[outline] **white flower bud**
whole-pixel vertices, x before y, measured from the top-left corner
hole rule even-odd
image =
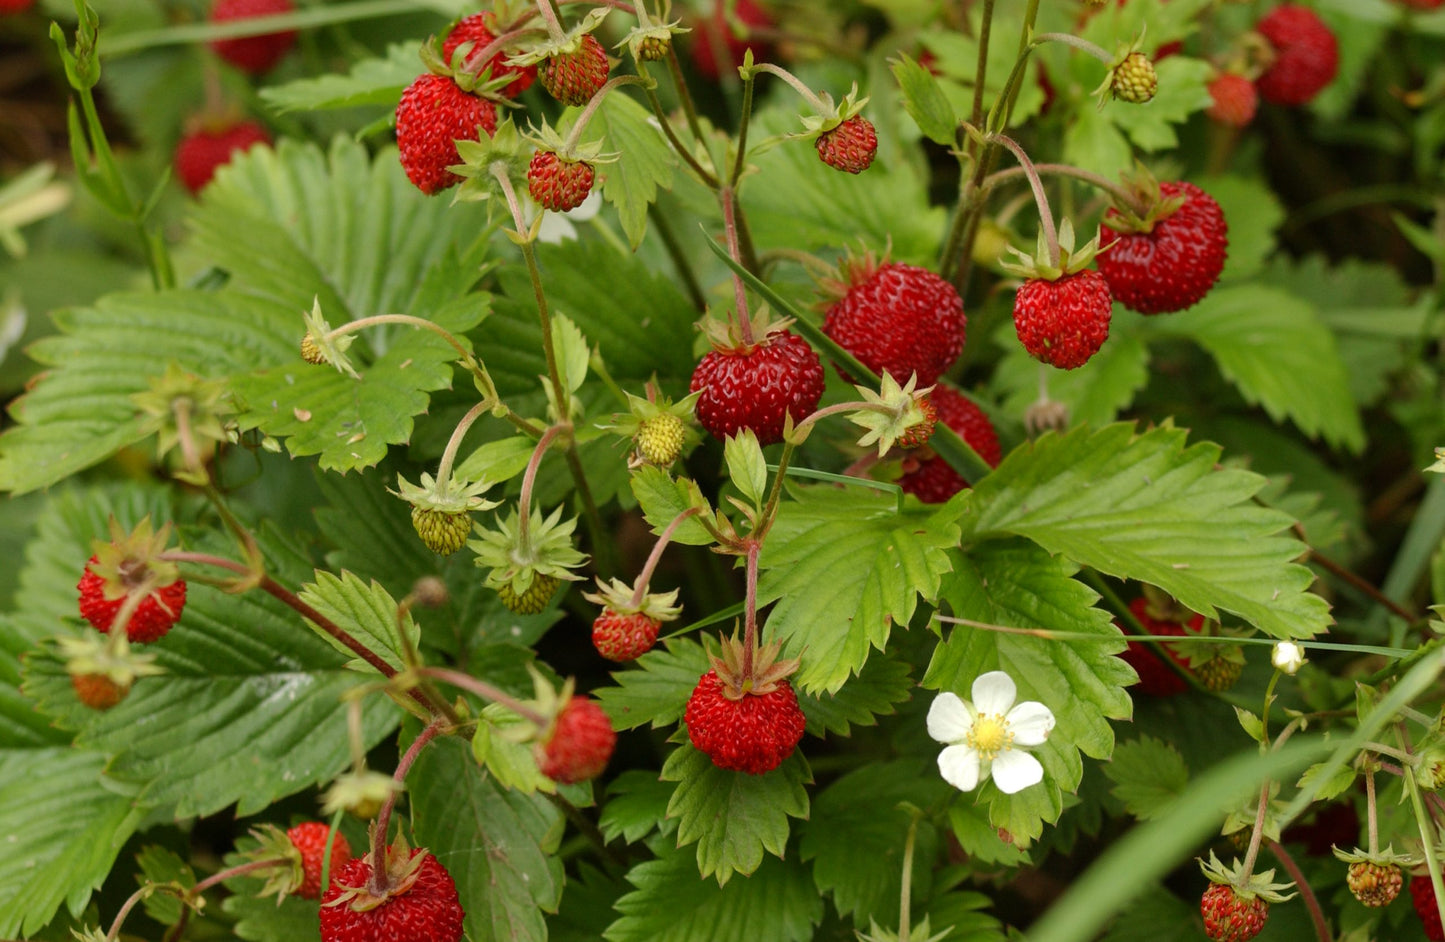
[[[1271,660],[1274,667],[1287,674],[1294,675],[1305,661],[1304,651],[1302,647],[1294,642],[1284,641],[1276,643],[1272,651]]]

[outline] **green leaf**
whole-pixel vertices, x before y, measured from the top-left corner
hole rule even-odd
[[[724,452],[729,478],[744,498],[759,510],[767,491],[767,471],[766,462],[756,437],[750,429],[743,429],[739,434],[728,438],[724,447]]]
[[[1111,761],[1100,768],[1114,784],[1111,793],[1123,803],[1128,813],[1141,820],[1146,820],[1159,816],[1189,785],[1189,772],[1183,756],[1170,743],[1148,736],[1119,744],[1115,749]]]
[[[450,387],[456,350],[431,330],[408,327],[392,336],[384,353],[361,369],[359,380],[328,366],[305,363],[296,352],[285,365],[237,378],[232,385],[246,409],[240,420],[243,428],[258,428],[270,435],[286,439],[287,450],[294,456],[318,455],[321,468],[343,472],[373,466],[385,456],[389,445],[407,442],[413,433],[413,418],[427,410],[431,392]],[[434,321],[457,334],[474,326],[487,310],[480,295],[435,311]]]
[[[998,331],[1006,353],[994,377],[994,384],[1008,392],[1002,408],[1008,415],[1020,415],[1039,398],[1041,373],[1050,399],[1067,405],[1072,423],[1100,426],[1116,420],[1120,412],[1130,406],[1149,380],[1149,351],[1139,337],[1141,316],[1115,305],[1108,342],[1084,366],[1066,371],[1045,367],[1027,353],[1017,341],[1012,324]]]
[[[316,571],[315,582],[302,587],[297,594],[305,602],[399,671],[406,667],[397,622],[397,601],[375,580],[368,585],[351,573],[343,572],[339,577],[329,572]],[[352,657],[347,665],[350,669],[374,673],[375,669],[356,655],[352,650],[308,619],[308,623],[321,638],[341,653]],[[408,612],[400,625],[414,650],[421,631]]]
[[[617,209],[620,223],[633,251],[639,247],[646,232],[647,213],[659,190],[671,190],[677,157],[655,124],[651,112],[624,94],[607,95],[589,123],[585,135],[588,140],[603,139],[606,151],[620,153],[620,159],[605,168],[602,189],[602,197]]]
[[[818,892],[830,895],[839,915],[852,915],[855,924],[866,925],[871,918],[883,925],[898,925],[904,849],[911,815],[897,806],[904,801],[925,809],[940,802],[951,790],[934,771],[913,760],[874,763],[844,776],[815,796],[809,818],[801,828],[800,859],[812,862]],[[934,860],[938,842],[937,830],[924,819],[918,826],[914,860]],[[912,886],[915,899],[928,898],[932,874],[927,866],[914,869]]]
[[[592,692],[618,731],[650,724],[655,729],[681,720],[688,699],[702,676],[709,668],[707,657],[701,644],[688,638],[672,638],[638,658],[633,669],[612,672],[618,685],[598,688]]]
[[[969,700],[974,679],[993,669],[1006,672],[1018,686],[1018,701],[1039,700],[1051,709],[1058,723],[1045,744],[1032,751],[1046,772],[1042,784],[1005,796],[990,781],[979,794],[991,803],[990,821],[1022,840],[1039,837],[1043,823],[1055,821],[1063,809],[1063,793],[1076,790],[1083,773],[1081,753],[1107,759],[1114,746],[1114,734],[1108,720],[1128,718],[1132,705],[1124,686],[1134,681],[1133,671],[1115,655],[1126,647],[1122,635],[1108,613],[1093,607],[1098,595],[1071,577],[1076,566],[1024,540],[989,541],[954,553],[954,572],[944,581],[943,594],[954,616],[982,624],[1073,632],[1080,637],[1063,640],[956,625],[937,646],[921,684],[927,688],[952,691]]]
[[[1137,106],[1116,100],[1105,107],[1105,112],[1139,149],[1151,152],[1176,148],[1179,142],[1175,127],[1187,120],[1189,116],[1210,106],[1213,100],[1206,86],[1216,69],[1207,61],[1174,54],[1155,64],[1158,80],[1158,91],[1151,101]]]
[[[385,57],[366,58],[354,63],[347,75],[329,74],[261,88],[259,94],[262,100],[279,113],[375,105],[395,107],[403,91],[416,78],[421,67],[419,53],[421,44],[418,40],[388,45]]]
[[[1234,710],[1240,725],[1248,736],[1258,742],[1264,743],[1265,738],[1264,727],[1260,716],[1250,711],[1235,705]]]
[[[318,931],[319,919],[319,902],[291,895],[279,901],[272,896],[256,896],[262,885],[261,880],[242,880],[228,881],[235,891],[221,902],[224,912],[235,920],[233,930],[236,936],[249,942],[293,942],[314,937]]]
[[[501,788],[529,794],[540,791],[548,794],[556,792],[556,783],[540,772],[530,744],[510,740],[504,731],[531,724],[503,706],[493,703],[485,708],[472,741],[473,758],[483,766]]]
[[[1133,165],[1135,157],[1127,139],[1110,118],[1087,103],[1081,103],[1074,114],[1075,119],[1065,131],[1062,161],[1113,179]]]
[[[123,845],[143,819],[148,808],[136,799],[136,790],[101,781],[107,757],[98,751],[65,747],[0,750],[0,790],[6,797],[0,804],[0,834],[6,835],[6,853],[0,857],[0,937],[28,936],[48,923],[63,902],[73,914],[81,913],[92,893],[102,885]]]
[[[608,798],[603,806],[598,826],[609,842],[620,837],[628,843],[635,843],[659,827],[670,831],[676,824],[666,820],[667,808],[675,787],[651,771],[629,770],[618,776],[607,787]]]
[[[1062,436],[1048,435],[1011,453],[998,468],[951,508],[961,508],[965,539],[976,540],[1009,532],[1026,537],[1048,550],[1113,576],[1157,585],[1192,610],[1215,618],[1219,609],[1232,612],[1275,638],[1306,638],[1328,629],[1328,603],[1307,591],[1314,576],[1295,562],[1304,548],[1292,537],[1278,535],[1292,524],[1286,515],[1253,505],[1251,498],[1265,482],[1259,475],[1234,469],[1214,470],[1221,456],[1217,446],[1201,443],[1185,448],[1186,432],[1165,426],[1136,435],[1131,425],[1118,424],[1096,431],[1079,429]]]
[[[661,775],[662,779],[679,783],[668,804],[667,816],[679,818],[677,839],[679,847],[697,841],[697,871],[704,877],[715,876],[720,886],[727,884],[734,874],[750,875],[758,870],[766,852],[782,858],[789,837],[789,816],[803,818],[808,816],[808,796],[804,786],[812,779],[805,760],[797,750],[775,770],[761,775],[723,770],[714,765],[709,757],[686,742],[666,758]]]
[[[1285,212],[1278,198],[1262,179],[1235,175],[1206,177],[1198,181],[1200,187],[1219,203],[1228,225],[1228,249],[1225,267],[1220,277],[1222,282],[1242,280],[1258,274],[1274,251],[1276,244],[1275,232],[1285,219]]]
[[[1298,780],[1297,787],[1318,789],[1315,796],[1321,802],[1328,801],[1342,794],[1354,785],[1358,777],[1358,772],[1349,764],[1332,764],[1321,763],[1308,767]]]
[[[871,649],[885,647],[893,623],[908,624],[920,596],[933,599],[948,565],[945,549],[957,543],[958,535],[953,526],[917,509],[899,513],[893,496],[859,490],[813,487],[795,489],[796,500],[783,503],[758,563],[763,573],[758,589],[759,604],[777,601],[767,620],[768,639],[783,641],[784,650],[803,660],[793,684],[805,692],[836,691],[864,665]]]
[[[586,380],[590,355],[587,340],[574,322],[564,315],[558,314],[552,320],[552,329],[554,348],[564,387],[571,393],[576,393]]]
[[[698,505],[707,506],[696,483],[689,478],[672,478],[665,470],[646,465],[631,475],[631,489],[653,531],[660,533],[680,514],[691,507]],[[713,539],[701,522],[692,517],[678,526],[670,541],[682,544],[704,546],[713,544]]]
[[[195,885],[196,877],[189,864],[171,851],[157,845],[146,845],[135,857],[141,872],[135,877],[140,885],[173,883],[187,889]],[[181,916],[182,904],[179,898],[167,892],[157,892],[146,898],[142,905],[149,916],[164,925],[173,925]]]
[[[1349,394],[1348,374],[1333,335],[1324,328],[1311,304],[1272,288],[1254,285],[1218,287],[1193,308],[1150,323],[1162,333],[1192,337],[1214,357],[1225,377],[1233,382],[1247,401],[1261,405],[1276,422],[1288,418],[1313,439],[1320,437],[1333,446],[1358,451],[1366,442],[1360,417]]]
[[[842,736],[850,736],[852,726],[875,726],[878,716],[895,714],[897,704],[909,700],[914,683],[910,675],[911,665],[905,660],[881,652],[870,658],[858,674],[833,693],[799,694],[798,699],[807,721],[807,733],[821,737],[826,733]]]
[[[965,853],[973,860],[1009,867],[1028,866],[1031,862],[1030,852],[1011,841],[1005,841],[1000,834],[1000,828],[989,821],[989,807],[965,801],[953,801],[948,808],[948,819],[955,838]]]
[[[1192,924],[1197,917],[1198,907],[1182,900],[1163,887],[1151,886],[1130,901],[1128,906],[1124,908],[1100,942],[1158,942],[1161,926],[1180,926],[1186,923]]]
[[[466,743],[449,736],[435,740],[422,751],[408,780],[416,844],[428,848],[455,879],[464,912],[467,937],[475,942],[543,942],[548,937],[542,911],[555,912],[561,896],[563,879],[560,859],[554,857],[565,825],[560,812],[543,796],[506,790],[476,768]]]
[[[469,481],[487,480],[498,483],[509,480],[521,474],[529,462],[536,445],[535,440],[525,435],[514,435],[482,444],[456,465],[454,472],[459,478]]]
[[[756,942],[763,939],[779,942],[805,942],[813,937],[813,929],[823,918],[823,903],[806,870],[794,863],[766,858],[753,875],[729,881],[724,885],[700,879],[688,854],[673,849],[660,857],[634,866],[626,876],[636,889],[620,898],[613,906],[621,915],[602,936],[609,942],[695,942],[701,938],[716,942]]]
[[[138,411],[129,396],[145,390],[151,377],[161,375],[170,361],[207,378],[218,378],[295,358],[300,321],[262,301],[209,292],[171,291],[107,296],[91,307],[57,311],[54,316],[60,334],[42,339],[30,348],[32,358],[51,368],[33,388],[9,407],[17,425],[0,436],[0,489],[21,493],[49,486],[96,463],[143,437]]]
[[[982,911],[992,906],[992,900],[983,894],[969,891],[955,891],[938,896],[929,901],[926,910],[933,931],[940,932],[952,926],[952,930],[939,942],[1005,942],[1006,937],[1002,924],[994,917]]]
[[[901,55],[890,63],[890,69],[901,90],[905,108],[927,138],[945,147],[954,147],[959,122],[949,102],[932,73],[906,54]]]

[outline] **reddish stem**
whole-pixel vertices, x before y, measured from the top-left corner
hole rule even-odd
[[[391,814],[398,794],[408,772],[423,748],[439,733],[445,720],[439,716],[422,730],[401,758],[392,778],[398,787],[392,790],[383,804],[373,827],[371,852],[372,872],[367,888],[369,893],[384,899],[390,886],[387,862],[387,836]]]
[[[1267,845],[1293,880],[1299,892],[1301,900],[1310,914],[1319,942],[1332,942],[1333,937],[1318,900],[1302,871],[1283,845],[1278,841],[1270,840]]]
[[[447,668],[420,668],[416,673],[420,676],[433,678],[471,692],[506,707],[541,730],[549,724],[547,718],[522,702],[487,682],[460,671]]]
[[[751,538],[747,543],[746,570],[746,585],[744,641],[742,656],[742,675],[745,684],[752,680],[754,655],[758,647],[757,604],[758,562],[761,546],[760,541]]]
[[[530,559],[530,521],[532,492],[542,457],[564,427],[560,425],[553,425],[546,430],[535,446],[525,471],[518,503],[518,550]],[[564,407],[563,403],[559,402],[559,408]]]
[[[736,216],[735,192],[732,186],[724,186],[719,190],[718,197],[723,213],[726,238],[730,257],[736,262],[742,263]],[[748,307],[744,282],[735,271],[732,276],[734,284],[736,319],[739,330],[739,336],[743,344],[750,347],[755,343]]]
[[[629,604],[634,609],[639,608],[647,591],[648,585],[665,547],[678,527],[687,519],[701,512],[701,507],[689,507],[674,518],[659,536],[639,576]]]

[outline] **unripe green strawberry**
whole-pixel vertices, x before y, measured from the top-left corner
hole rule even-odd
[[[302,337],[300,345],[300,352],[303,360],[308,363],[314,365],[326,364],[327,360],[312,336],[308,333]]]
[[[519,595],[514,591],[510,583],[506,583],[498,588],[498,594],[504,605],[514,613],[528,615],[540,613],[544,610],[559,584],[560,580],[554,576],[535,573],[528,588]]]
[[[636,438],[638,450],[647,464],[659,467],[668,467],[677,459],[685,442],[687,428],[682,419],[670,412],[664,411],[640,424]]]
[[[826,164],[838,170],[856,174],[868,168],[876,155],[878,143],[875,129],[871,122],[859,115],[854,115],[818,137],[815,144],[820,159]]]
[[[638,58],[644,61],[659,61],[666,57],[671,47],[670,37],[665,37],[658,35],[649,35],[643,39],[638,48]]]
[[[1242,673],[1244,665],[1242,661],[1226,656],[1223,653],[1201,664],[1191,665],[1194,672],[1204,686],[1211,691],[1220,692],[1231,689],[1237,682]]]
[[[1373,908],[1384,907],[1393,901],[1399,893],[1403,883],[1403,874],[1398,866],[1364,862],[1357,862],[1350,865],[1347,872],[1347,883],[1351,891],[1363,905]]]
[[[606,53],[596,38],[589,33],[582,36],[576,50],[555,53],[538,65],[538,78],[546,91],[563,105],[584,106],[606,83],[610,67]]]
[[[412,509],[411,517],[414,528],[424,544],[434,552],[443,555],[451,555],[463,546],[472,529],[472,518],[468,512],[450,512],[414,505]]]
[[[1130,103],[1142,103],[1150,101],[1155,95],[1158,85],[1156,70],[1150,59],[1141,53],[1133,52],[1128,55],[1114,71],[1111,88],[1114,97]]]

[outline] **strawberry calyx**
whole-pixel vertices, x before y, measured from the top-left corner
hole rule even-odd
[[[738,701],[749,695],[761,696],[773,692],[791,675],[797,671],[800,662],[796,659],[780,659],[781,641],[774,641],[754,648],[749,658],[745,643],[735,630],[733,637],[720,641],[718,655],[709,654],[709,661],[718,678],[721,693],[729,700]]]
[[[598,592],[582,592],[584,598],[593,603],[603,606],[605,610],[621,616],[639,614],[659,622],[675,621],[682,611],[682,606],[676,604],[679,590],[663,593],[643,592],[639,597],[635,587],[615,578],[604,582],[599,576],[597,580]]]
[[[1388,867],[1393,866],[1408,869],[1422,862],[1423,858],[1416,854],[1394,852],[1392,845],[1387,845],[1384,850],[1377,850],[1373,853],[1356,847],[1347,852],[1332,844],[1331,851],[1335,858],[1346,863],[1361,863]]]
[[[559,581],[579,581],[583,578],[572,571],[586,562],[587,556],[574,548],[572,540],[577,518],[561,519],[563,507],[559,506],[546,519],[534,505],[530,512],[529,524],[523,534],[518,510],[513,510],[509,516],[496,519],[494,527],[480,529],[480,538],[467,543],[476,552],[475,565],[490,570],[484,582],[506,600],[509,596],[520,603],[535,601],[534,583],[540,588],[548,588],[548,598]]]
[[[288,836],[285,831],[273,824],[268,823],[249,831],[251,837],[258,841],[258,846],[241,855],[247,861],[258,863],[268,862],[272,865],[248,873],[265,881],[257,896],[264,897],[275,895],[278,899],[295,894],[302,886],[305,878],[302,854]]]
[[[1245,873],[1243,863],[1237,859],[1226,867],[1211,850],[1209,861],[1200,860],[1201,870],[1211,883],[1231,886],[1236,895],[1247,900],[1257,898],[1269,903],[1285,902],[1298,894],[1288,891],[1295,885],[1292,881],[1280,883],[1274,882],[1275,869],[1256,873]]]
[[[1029,255],[1011,245],[1006,249],[1015,257],[1015,261],[998,263],[1003,270],[1028,280],[1037,280],[1053,282],[1088,269],[1101,250],[1097,237],[1076,248],[1076,235],[1071,220],[1066,217],[1058,227],[1058,262],[1054,261],[1044,233],[1040,231],[1034,255]]]
[[[465,60],[472,57],[458,51],[453,54],[455,64],[447,58],[444,52],[444,39],[439,36],[432,36],[420,49],[421,62],[428,72],[449,78],[464,92],[489,99],[495,104],[511,107],[516,106],[502,91],[516,79],[516,73],[507,73],[494,76],[491,64],[487,62],[478,72],[466,68]]]
[[[784,333],[792,323],[791,317],[773,321],[766,304],[759,304],[753,310],[747,321],[747,331],[731,316],[724,320],[711,316],[705,316],[696,326],[709,340],[714,351],[728,355],[745,356],[762,347],[768,346],[773,338]]]
[[[906,384],[900,387],[890,372],[884,371],[878,392],[864,386],[854,386],[870,408],[860,408],[848,413],[849,420],[867,430],[857,444],[864,449],[876,443],[880,459],[897,444],[901,449],[922,446],[931,437],[937,421],[937,409],[929,402],[927,395],[934,387],[916,390],[917,374],[910,376]]]
[[[395,897],[407,894],[415,884],[429,853],[421,850],[412,851],[404,836],[399,835],[397,839],[385,852],[382,866],[376,866],[372,854],[368,853],[364,859],[371,864],[371,877],[364,886],[355,887],[337,885],[339,893],[322,903],[322,907],[335,907],[345,905],[357,913],[376,909]]]
[[[116,705],[127,695],[135,681],[141,677],[165,674],[164,669],[156,665],[154,656],[133,652],[126,632],[112,632],[103,638],[88,634],[80,637],[59,637],[56,641],[60,656],[65,660],[66,670],[79,693],[84,688],[105,691],[104,708]],[[93,702],[87,701],[87,705],[99,708],[102,701]]]
[[[883,267],[889,264],[891,259],[891,243],[886,246],[880,256],[861,244],[858,252],[848,248],[837,264],[815,278],[816,288],[821,296],[815,306],[820,310],[825,310],[844,297],[855,286],[867,283]],[[819,266],[826,264],[820,261]]]
[[[523,67],[541,64],[555,58],[575,55],[582,50],[585,37],[594,32],[612,8],[605,6],[598,6],[591,10],[562,36],[548,39],[533,45],[528,50],[509,57],[506,61],[507,66]]]
[[[1116,197],[1113,201],[1113,208],[1104,221],[1113,231],[1125,233],[1151,233],[1155,226],[1175,213],[1187,202],[1188,195],[1181,192],[1167,198],[1163,195],[1159,181],[1141,164],[1137,164],[1134,171],[1121,176],[1122,185],[1129,198],[1127,202]]]
[[[111,537],[109,541],[96,540],[92,544],[95,561],[88,564],[89,571],[100,578],[102,597],[112,602],[133,594],[149,595],[180,580],[181,576],[177,564],[158,558],[166,549],[172,526],[167,522],[157,532],[147,516],[128,534],[113,516],[109,522]],[[164,600],[156,596],[157,604],[165,605]]]

